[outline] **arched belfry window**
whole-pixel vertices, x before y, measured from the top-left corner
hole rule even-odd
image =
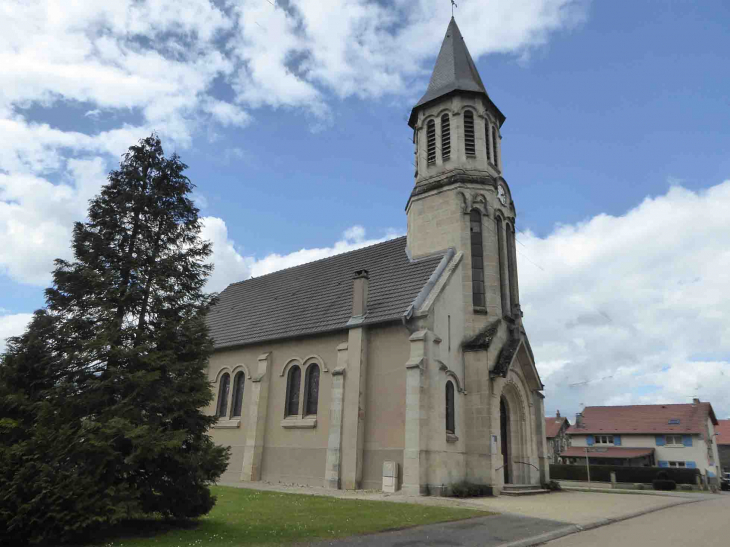
[[[448,114],[443,114],[441,118],[441,143],[442,161],[447,161],[450,157],[451,146],[450,139],[450,118]]]
[[[507,278],[507,274],[505,271],[506,260],[505,253],[504,230],[504,225],[501,217],[497,216],[496,221],[496,233],[498,245],[498,268],[499,274],[502,314],[506,316],[509,312],[509,299],[508,301],[509,290]]]
[[[482,232],[482,221],[480,212],[477,210],[472,210],[470,214],[470,229],[471,245],[472,267],[472,277],[473,305],[476,307],[486,307],[484,280],[484,266]]]
[[[286,402],[285,416],[295,416],[299,414],[299,403],[301,379],[301,370],[299,366],[293,365],[288,372]]]
[[[485,141],[486,157],[489,162],[493,162],[491,150],[490,139],[490,124],[488,120],[485,120]]]
[[[427,122],[427,160],[428,164],[432,164],[436,162],[436,138],[435,121],[432,119]]]
[[[221,376],[219,388],[218,400],[217,417],[226,417],[228,410],[228,400],[230,385],[230,374],[226,373]]]
[[[498,158],[498,148],[497,139],[498,137],[496,129],[493,125],[492,127],[492,161],[495,166],[499,167]]]
[[[446,419],[446,433],[455,434],[455,413],[454,390],[454,385],[452,381],[447,381],[445,391]]]
[[[475,157],[476,153],[475,148],[475,141],[474,118],[473,112],[467,109],[464,113],[464,128],[465,152],[467,157]]]
[[[234,379],[233,390],[232,417],[240,417],[242,413],[242,403],[244,390],[245,376],[242,371],[237,373]]]
[[[319,378],[320,380],[320,369],[318,365],[312,364],[307,368],[305,386],[305,415],[316,415],[318,408]]]

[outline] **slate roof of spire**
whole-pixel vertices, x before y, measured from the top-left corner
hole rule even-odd
[[[487,92],[457,24],[452,16],[442,45],[426,92],[413,109],[409,123],[413,125],[415,121],[415,111],[421,106],[455,91],[482,93],[489,99]],[[504,120],[504,116],[497,110],[501,118],[500,125]]]
[[[401,237],[378,244],[229,285],[220,295],[219,301],[212,309],[207,319],[216,349],[252,344],[266,341],[304,336],[346,329],[352,314],[353,273],[357,270],[369,270],[368,312],[363,324],[373,324],[400,320],[403,315],[436,270],[445,253],[439,253],[411,262],[406,253],[406,237]]]

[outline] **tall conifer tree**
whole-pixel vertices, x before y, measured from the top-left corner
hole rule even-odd
[[[213,267],[205,263],[211,253],[210,243],[201,240],[199,212],[189,197],[194,187],[184,173],[186,167],[175,154],[165,158],[159,137],[152,135],[131,147],[98,196],[91,201],[86,222],[76,224],[73,231],[74,261],[56,260],[53,286],[46,290],[47,309],[37,313],[25,335],[11,340],[0,367],[0,465],[11,464],[15,470],[0,472],[0,489],[18,493],[0,498],[0,529],[6,524],[11,538],[44,539],[37,527],[38,522],[48,530],[46,537],[65,539],[136,512],[157,513],[178,519],[206,514],[215,504],[208,487],[226,469],[227,451],[214,445],[206,432],[216,419],[202,413],[212,397],[205,367],[213,346],[204,318],[215,299],[202,290]],[[40,452],[29,467],[30,451]]]

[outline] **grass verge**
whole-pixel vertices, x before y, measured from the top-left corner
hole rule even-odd
[[[433,523],[458,520],[490,515],[486,512],[460,508],[436,507],[403,503],[342,499],[311,495],[291,494],[217,486],[212,488],[219,501],[209,514],[194,522],[178,524],[153,519],[130,521],[107,532],[101,542],[92,544],[99,547],[193,547],[209,545],[218,547],[264,545],[284,545],[296,542],[337,538]]]

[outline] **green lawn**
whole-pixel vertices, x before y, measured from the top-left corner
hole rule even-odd
[[[437,507],[391,502],[348,500],[319,496],[277,493],[217,486],[212,489],[219,499],[210,514],[193,523],[180,527],[153,520],[129,522],[108,534],[103,542],[94,544],[100,547],[169,547],[277,545],[309,540],[340,537],[439,522],[450,521],[488,515],[489,513],[469,509]]]

